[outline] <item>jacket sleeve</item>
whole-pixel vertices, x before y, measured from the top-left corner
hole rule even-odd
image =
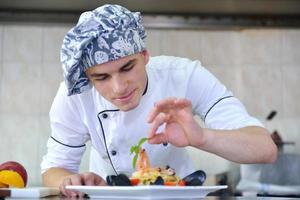
[[[192,101],[194,114],[199,115],[205,124],[207,128],[218,129],[236,129],[248,126],[263,126],[261,122],[255,118],[249,115],[244,106],[218,79],[203,67],[201,65],[199,61],[198,62],[194,61],[188,84],[186,97]]]
[[[48,169],[52,167],[60,167],[74,173],[78,172],[81,159],[86,147],[85,143],[89,140],[88,130],[84,124],[82,118],[82,112],[80,111],[79,100],[77,96],[67,96],[67,91],[64,83],[62,83],[55,98],[50,111],[49,118],[50,116],[51,133],[51,137],[49,137],[47,144],[47,152],[42,161],[41,166],[42,173]]]

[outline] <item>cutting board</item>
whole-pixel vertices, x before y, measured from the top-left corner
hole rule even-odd
[[[58,188],[40,187],[30,187],[26,188],[0,188],[0,197],[22,198],[38,198],[55,195],[59,195],[60,193]]]

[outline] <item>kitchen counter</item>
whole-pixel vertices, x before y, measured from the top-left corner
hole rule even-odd
[[[282,200],[280,199],[284,200],[291,199],[296,200],[300,199],[300,198],[296,198],[278,197],[270,197],[252,196],[247,197],[241,196],[228,196],[224,197],[212,196],[208,196],[203,199],[199,198],[199,200]],[[70,198],[59,196],[50,196],[52,197],[42,198],[40,199],[47,200],[66,200],[70,199],[75,200],[79,199],[81,200],[90,199],[88,198]],[[4,199],[15,200],[21,200],[18,198],[14,199],[12,198],[6,198]],[[189,200],[187,199],[185,198],[185,200]],[[175,200],[179,200],[181,199],[177,199]],[[194,199],[192,200],[196,200],[198,199]],[[126,199],[129,200],[131,199]],[[162,200],[164,199],[159,199]],[[168,200],[170,200],[169,198]]]
[[[159,200],[168,199],[168,200],[175,199],[180,200],[186,199],[225,200],[248,200],[252,199],[267,200],[274,199],[278,200],[283,199],[298,199],[300,200],[300,196],[260,196],[258,195],[257,197],[255,193],[248,193],[247,196],[239,196],[242,195],[237,193],[234,195],[226,191],[226,186],[207,186],[199,188],[190,188],[184,189],[184,187],[180,189],[172,188],[167,189],[169,190],[162,189],[158,186],[154,188],[136,188],[135,190],[131,190],[124,188],[111,187],[103,188],[94,188],[95,186],[74,186],[69,187],[76,187],[80,191],[94,196],[101,195],[101,198],[94,198],[97,199],[107,199],[108,196],[110,200],[117,199],[161,199]],[[21,189],[16,188],[14,189],[10,189],[0,188],[0,200],[8,199],[12,200],[14,199],[18,200],[23,199],[38,199],[51,200],[84,199],[89,199],[87,195],[83,198],[68,198],[60,195],[58,188],[36,187],[31,188]],[[207,195],[209,195],[204,198],[200,198]]]

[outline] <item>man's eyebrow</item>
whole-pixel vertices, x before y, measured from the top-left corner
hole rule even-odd
[[[136,61],[136,59],[131,59],[133,60],[130,60],[121,67],[120,69],[124,68],[130,65]]]
[[[95,78],[103,76],[106,76],[108,74],[104,73],[99,73],[95,72],[95,73],[90,74],[90,77]],[[122,69],[132,64],[137,60],[135,59],[131,59],[133,60],[130,60],[121,67],[119,68]]]
[[[108,74],[102,73],[98,73],[96,72],[91,74],[90,73],[90,77],[97,78],[98,77],[105,76]]]

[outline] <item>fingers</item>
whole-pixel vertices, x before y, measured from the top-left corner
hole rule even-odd
[[[159,113],[152,122],[149,129],[148,137],[151,138],[155,135],[158,128],[163,124],[169,120],[169,115],[163,113]]]
[[[95,179],[95,185],[100,186],[107,186],[107,185],[106,181],[99,176],[98,175]]]
[[[100,176],[96,174],[91,172],[86,172],[88,173],[78,174],[72,175],[65,178],[60,186],[60,190],[62,193],[64,195],[68,197],[80,197],[80,198],[84,196],[84,193],[76,191],[66,189],[66,186],[69,185],[95,185],[102,186],[106,185],[106,183]]]
[[[175,103],[176,105],[177,106],[181,108],[190,107],[191,109],[192,104],[190,103],[192,102],[187,99],[182,99],[184,98],[180,99],[176,99]]]
[[[83,175],[82,173],[83,181],[83,185],[88,185],[90,186],[95,185],[95,174],[93,173],[84,173]]]
[[[66,189],[66,186],[69,185],[82,185],[81,177],[78,173],[78,175],[74,175],[66,177],[63,181],[63,182],[60,186],[60,190],[62,193],[64,195],[68,197],[83,197],[84,195],[83,193],[76,191]]]
[[[148,115],[148,120],[147,118],[148,123],[151,123],[153,120],[159,113],[160,112],[158,108],[163,106],[163,105],[167,106],[168,105],[172,105],[175,99],[176,98],[170,98],[166,99],[156,102],[154,106]]]
[[[166,144],[168,143],[168,139],[166,134],[162,133],[157,133],[157,134],[150,138],[149,138],[148,142],[151,144],[159,144],[163,143]]]
[[[93,186],[93,185],[102,186],[106,185],[106,182],[98,175],[94,173],[90,172],[88,173],[86,173],[82,174],[83,178],[83,183],[84,185],[88,185]]]
[[[162,112],[164,113],[168,113],[175,110],[175,111],[178,110],[186,108],[189,108],[191,111],[191,103],[189,100],[182,98],[183,99],[173,98],[169,98],[156,102],[154,106],[150,112],[148,116],[147,121],[148,123],[152,123],[152,122],[157,115]]]
[[[71,196],[71,193],[67,190],[66,190],[65,186],[67,185],[71,185],[71,180],[69,179],[64,179],[62,183],[63,184],[60,184],[59,188],[61,192],[64,196]]]

